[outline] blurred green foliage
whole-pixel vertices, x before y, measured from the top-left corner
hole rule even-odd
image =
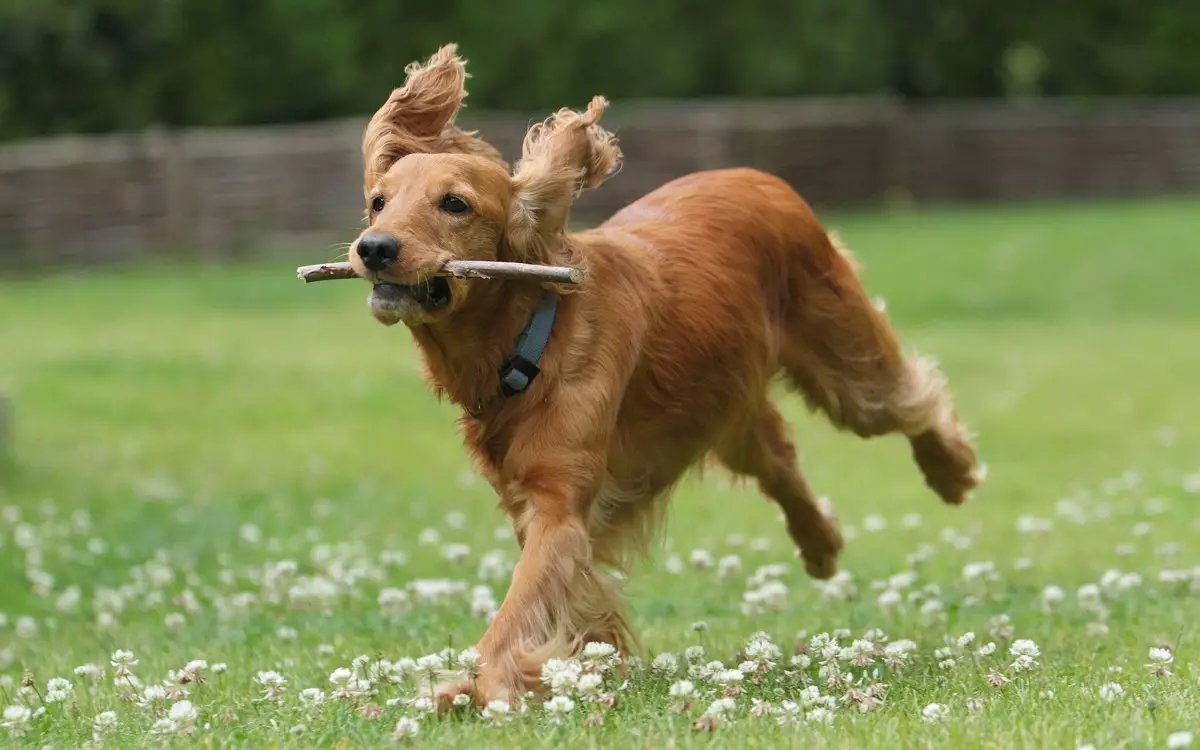
[[[604,93],[611,98],[753,96],[884,93],[910,97],[983,97],[1013,95],[1174,95],[1200,92],[1200,3],[1195,0],[1008,0],[575,0],[463,0],[438,3],[380,0],[0,0],[0,138],[161,126],[249,124],[294,121],[370,113],[402,78],[404,65],[454,40],[471,63],[471,106],[542,112]]]

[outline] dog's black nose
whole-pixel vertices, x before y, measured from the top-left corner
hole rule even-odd
[[[357,248],[357,253],[366,268],[371,271],[381,271],[397,260],[400,248],[400,240],[392,233],[372,232],[363,235],[359,240]]]

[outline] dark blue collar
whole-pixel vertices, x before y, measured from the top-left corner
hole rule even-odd
[[[518,339],[514,353],[503,361],[499,372],[500,392],[505,397],[510,397],[524,392],[540,372],[538,363],[548,344],[556,316],[559,295],[547,289],[543,295],[538,307],[530,317]],[[467,413],[477,419],[482,412],[485,401],[481,400],[476,405],[474,410],[466,409]]]

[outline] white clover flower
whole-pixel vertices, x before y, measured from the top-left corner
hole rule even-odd
[[[177,725],[184,728],[189,727],[194,724],[199,715],[198,711],[190,701],[186,700],[180,700],[171,706],[168,713],[168,718]]]
[[[773,668],[782,655],[781,649],[769,639],[766,633],[756,633],[743,650],[751,669],[739,668],[746,672],[766,672]]]
[[[417,672],[422,675],[428,678],[436,677],[444,667],[444,660],[440,654],[430,654],[418,658],[415,663]]]
[[[697,645],[686,648],[684,654],[685,660],[690,663],[694,663],[703,660],[705,656],[704,647]]]
[[[493,700],[487,704],[485,708],[480,712],[483,718],[494,722],[498,722],[507,718],[511,712],[511,707],[508,702],[501,700]]]
[[[1167,648],[1149,648],[1149,662],[1145,666],[1150,669],[1151,673],[1156,676],[1165,677],[1173,675],[1168,666],[1173,663],[1174,659],[1172,652]]]
[[[717,570],[719,577],[726,578],[740,572],[743,567],[741,557],[735,554],[731,554],[721,557],[717,564]]]
[[[118,715],[113,711],[105,711],[96,715],[93,720],[93,728],[99,730],[106,729],[116,725],[118,722]]]
[[[408,717],[403,717],[397,721],[392,734],[393,739],[400,741],[417,737],[420,732],[420,725],[418,720]]]
[[[879,595],[876,602],[879,607],[884,610],[889,610],[902,607],[903,603],[903,598],[901,593],[897,590],[893,588],[888,588]]]
[[[910,655],[916,652],[918,648],[916,643],[908,639],[902,639],[889,643],[884,649],[883,659],[886,665],[890,668],[897,668],[902,666],[908,662]]]
[[[841,661],[848,662],[854,666],[862,668],[870,666],[875,661],[875,646],[872,642],[862,639],[855,639],[850,646],[840,649],[839,653],[837,658]]]
[[[857,588],[850,573],[845,570],[841,570],[828,580],[817,580],[813,582],[820,592],[821,599],[831,601],[847,601],[857,596]]]
[[[715,681],[718,675],[725,671],[725,666],[722,661],[713,660],[699,667],[697,673],[700,678],[709,681]]]
[[[996,652],[997,648],[996,644],[992,641],[977,649],[977,655],[982,658],[985,657],[990,656]]]
[[[196,674],[209,668],[208,662],[205,660],[192,660],[185,665],[182,671],[191,674]]]
[[[1011,621],[1011,617],[1006,614],[1000,614],[992,617],[989,622],[989,635],[994,639],[998,641],[1008,641],[1012,639],[1015,631]]]
[[[692,696],[695,692],[695,685],[689,680],[684,679],[676,682],[669,687],[669,696],[676,698],[684,698]]]
[[[689,556],[689,562],[694,569],[701,570],[707,570],[712,568],[715,563],[713,556],[708,550],[702,549],[693,549]]]
[[[256,675],[255,682],[263,688],[263,700],[272,700],[281,701],[286,689],[287,680],[280,673],[273,671],[259,671]]]
[[[938,599],[930,599],[923,602],[919,611],[923,620],[928,623],[933,623],[945,619],[945,607],[942,601]]]
[[[300,702],[307,707],[314,708],[323,704],[325,700],[325,693],[318,688],[305,688],[299,694]]]
[[[805,720],[809,723],[831,725],[835,717],[832,709],[822,706],[817,706],[806,713]]]
[[[426,696],[421,696],[413,699],[410,704],[413,710],[419,713],[428,714],[434,712],[436,707],[432,700]]]
[[[152,726],[150,730],[152,734],[163,735],[176,734],[179,730],[179,726],[169,718],[163,718],[156,721]]]
[[[1040,650],[1036,644],[1032,640],[1026,639],[1019,639],[1014,642],[1009,650],[1010,655],[1014,656],[1016,660],[1010,665],[1013,672],[1019,672],[1034,668],[1038,666],[1037,657],[1040,656]]]
[[[87,680],[94,683],[97,683],[103,680],[105,675],[105,670],[101,667],[97,665],[89,663],[75,667],[72,673],[77,677]]]
[[[1056,610],[1065,598],[1065,593],[1063,589],[1056,585],[1051,584],[1044,587],[1040,595],[1042,608],[1046,612],[1051,612]]]
[[[572,699],[565,695],[556,695],[544,703],[543,708],[553,721],[557,722],[564,716],[570,713],[575,707],[575,703]]]
[[[22,735],[29,731],[29,723],[32,717],[32,712],[27,706],[19,705],[10,705],[5,708],[0,721],[0,725],[14,735]]]
[[[603,678],[600,674],[592,673],[587,673],[579,676],[576,682],[576,688],[579,695],[584,696],[592,696],[598,694],[603,683]]]
[[[1092,637],[1099,638],[1104,638],[1108,636],[1109,632],[1109,627],[1105,622],[1099,621],[1087,623],[1085,630],[1087,634]]]
[[[651,664],[652,671],[662,676],[668,676],[673,675],[677,672],[679,664],[678,658],[674,653],[665,652],[656,655]]]
[[[733,684],[741,682],[744,678],[743,672],[739,669],[722,669],[713,676],[714,681],[726,684]]]
[[[1111,682],[1107,682],[1102,685],[1099,690],[1099,695],[1101,699],[1110,702],[1114,701],[1124,696],[1125,692],[1124,688],[1119,683]]]
[[[166,688],[161,685],[149,685],[144,688],[141,697],[138,702],[142,707],[148,707],[156,701],[165,701],[168,696]]]
[[[397,614],[405,612],[410,609],[410,598],[408,592],[402,589],[394,587],[386,587],[381,589],[377,597],[377,603],[384,614]]]
[[[817,655],[821,661],[829,661],[837,658],[840,653],[841,648],[836,639],[826,632],[815,634],[809,641],[809,651]]]
[[[776,721],[779,725],[784,726],[793,725],[798,723],[800,715],[800,707],[796,702],[785,700],[775,709]]]
[[[441,536],[436,528],[429,527],[422,530],[418,536],[418,543],[424,546],[431,546],[440,542]]]
[[[48,680],[46,694],[43,699],[47,703],[57,703],[66,702],[69,698],[73,690],[73,685],[69,680],[55,677]]]
[[[789,660],[789,664],[793,667],[803,670],[808,669],[812,663],[811,657],[806,654],[799,653],[793,655]]]
[[[117,650],[111,655],[110,660],[111,665],[118,670],[123,668],[127,669],[137,665],[139,663],[132,652],[127,650]]]
[[[583,658],[591,660],[602,660],[612,658],[616,655],[616,648],[611,644],[605,642],[591,641],[586,644],[583,650]]]
[[[758,717],[768,716],[772,714],[775,709],[769,701],[757,698],[753,698],[751,707],[749,711],[751,716]]]
[[[705,715],[721,718],[736,709],[736,703],[734,699],[727,697],[715,699],[705,711]]]
[[[476,647],[468,647],[457,654],[456,661],[459,667],[469,672],[474,672],[478,670],[479,666],[480,653]]]
[[[477,576],[482,580],[501,580],[510,574],[511,567],[507,561],[506,554],[501,550],[495,549],[484,553],[480,558]]]
[[[576,689],[578,679],[582,672],[582,665],[575,659],[566,660],[553,658],[548,660],[542,665],[541,675],[543,683],[550,687],[553,696],[567,695]]]
[[[941,723],[946,721],[949,716],[949,708],[943,704],[935,703],[930,703],[922,711],[922,721],[928,723]]]

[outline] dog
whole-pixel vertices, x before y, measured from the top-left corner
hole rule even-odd
[[[691,470],[713,458],[776,503],[808,575],[823,580],[834,575],[844,540],[799,467],[789,428],[769,395],[769,386],[777,375],[836,426],[864,438],[904,435],[926,484],[947,503],[961,504],[983,478],[974,446],[960,421],[939,366],[932,358],[902,352],[896,332],[864,291],[853,256],[827,233],[803,198],[780,178],[748,167],[702,171],[672,180],[623,208],[595,228],[575,233],[566,227],[572,203],[582,191],[599,188],[622,164],[618,139],[598,124],[609,103],[596,96],[584,111],[561,110],[528,129],[520,158],[511,168],[491,145],[453,123],[465,96],[465,62],[449,44],[422,63],[408,66],[406,80],[371,118],[363,136],[365,227],[349,248],[350,263],[370,283],[369,310],[384,325],[404,324],[416,342],[431,389],[461,408],[464,443],[510,520],[521,551],[507,594],[477,646],[481,664],[475,680],[448,681],[435,689],[443,711],[462,693],[478,706],[540,690],[540,669],[548,658],[568,658],[592,640],[610,643],[625,655],[642,650],[620,594],[620,583],[634,558],[647,553],[671,490]],[[587,281],[577,289],[537,281],[456,279],[434,275],[451,259],[514,261],[582,267]]]

